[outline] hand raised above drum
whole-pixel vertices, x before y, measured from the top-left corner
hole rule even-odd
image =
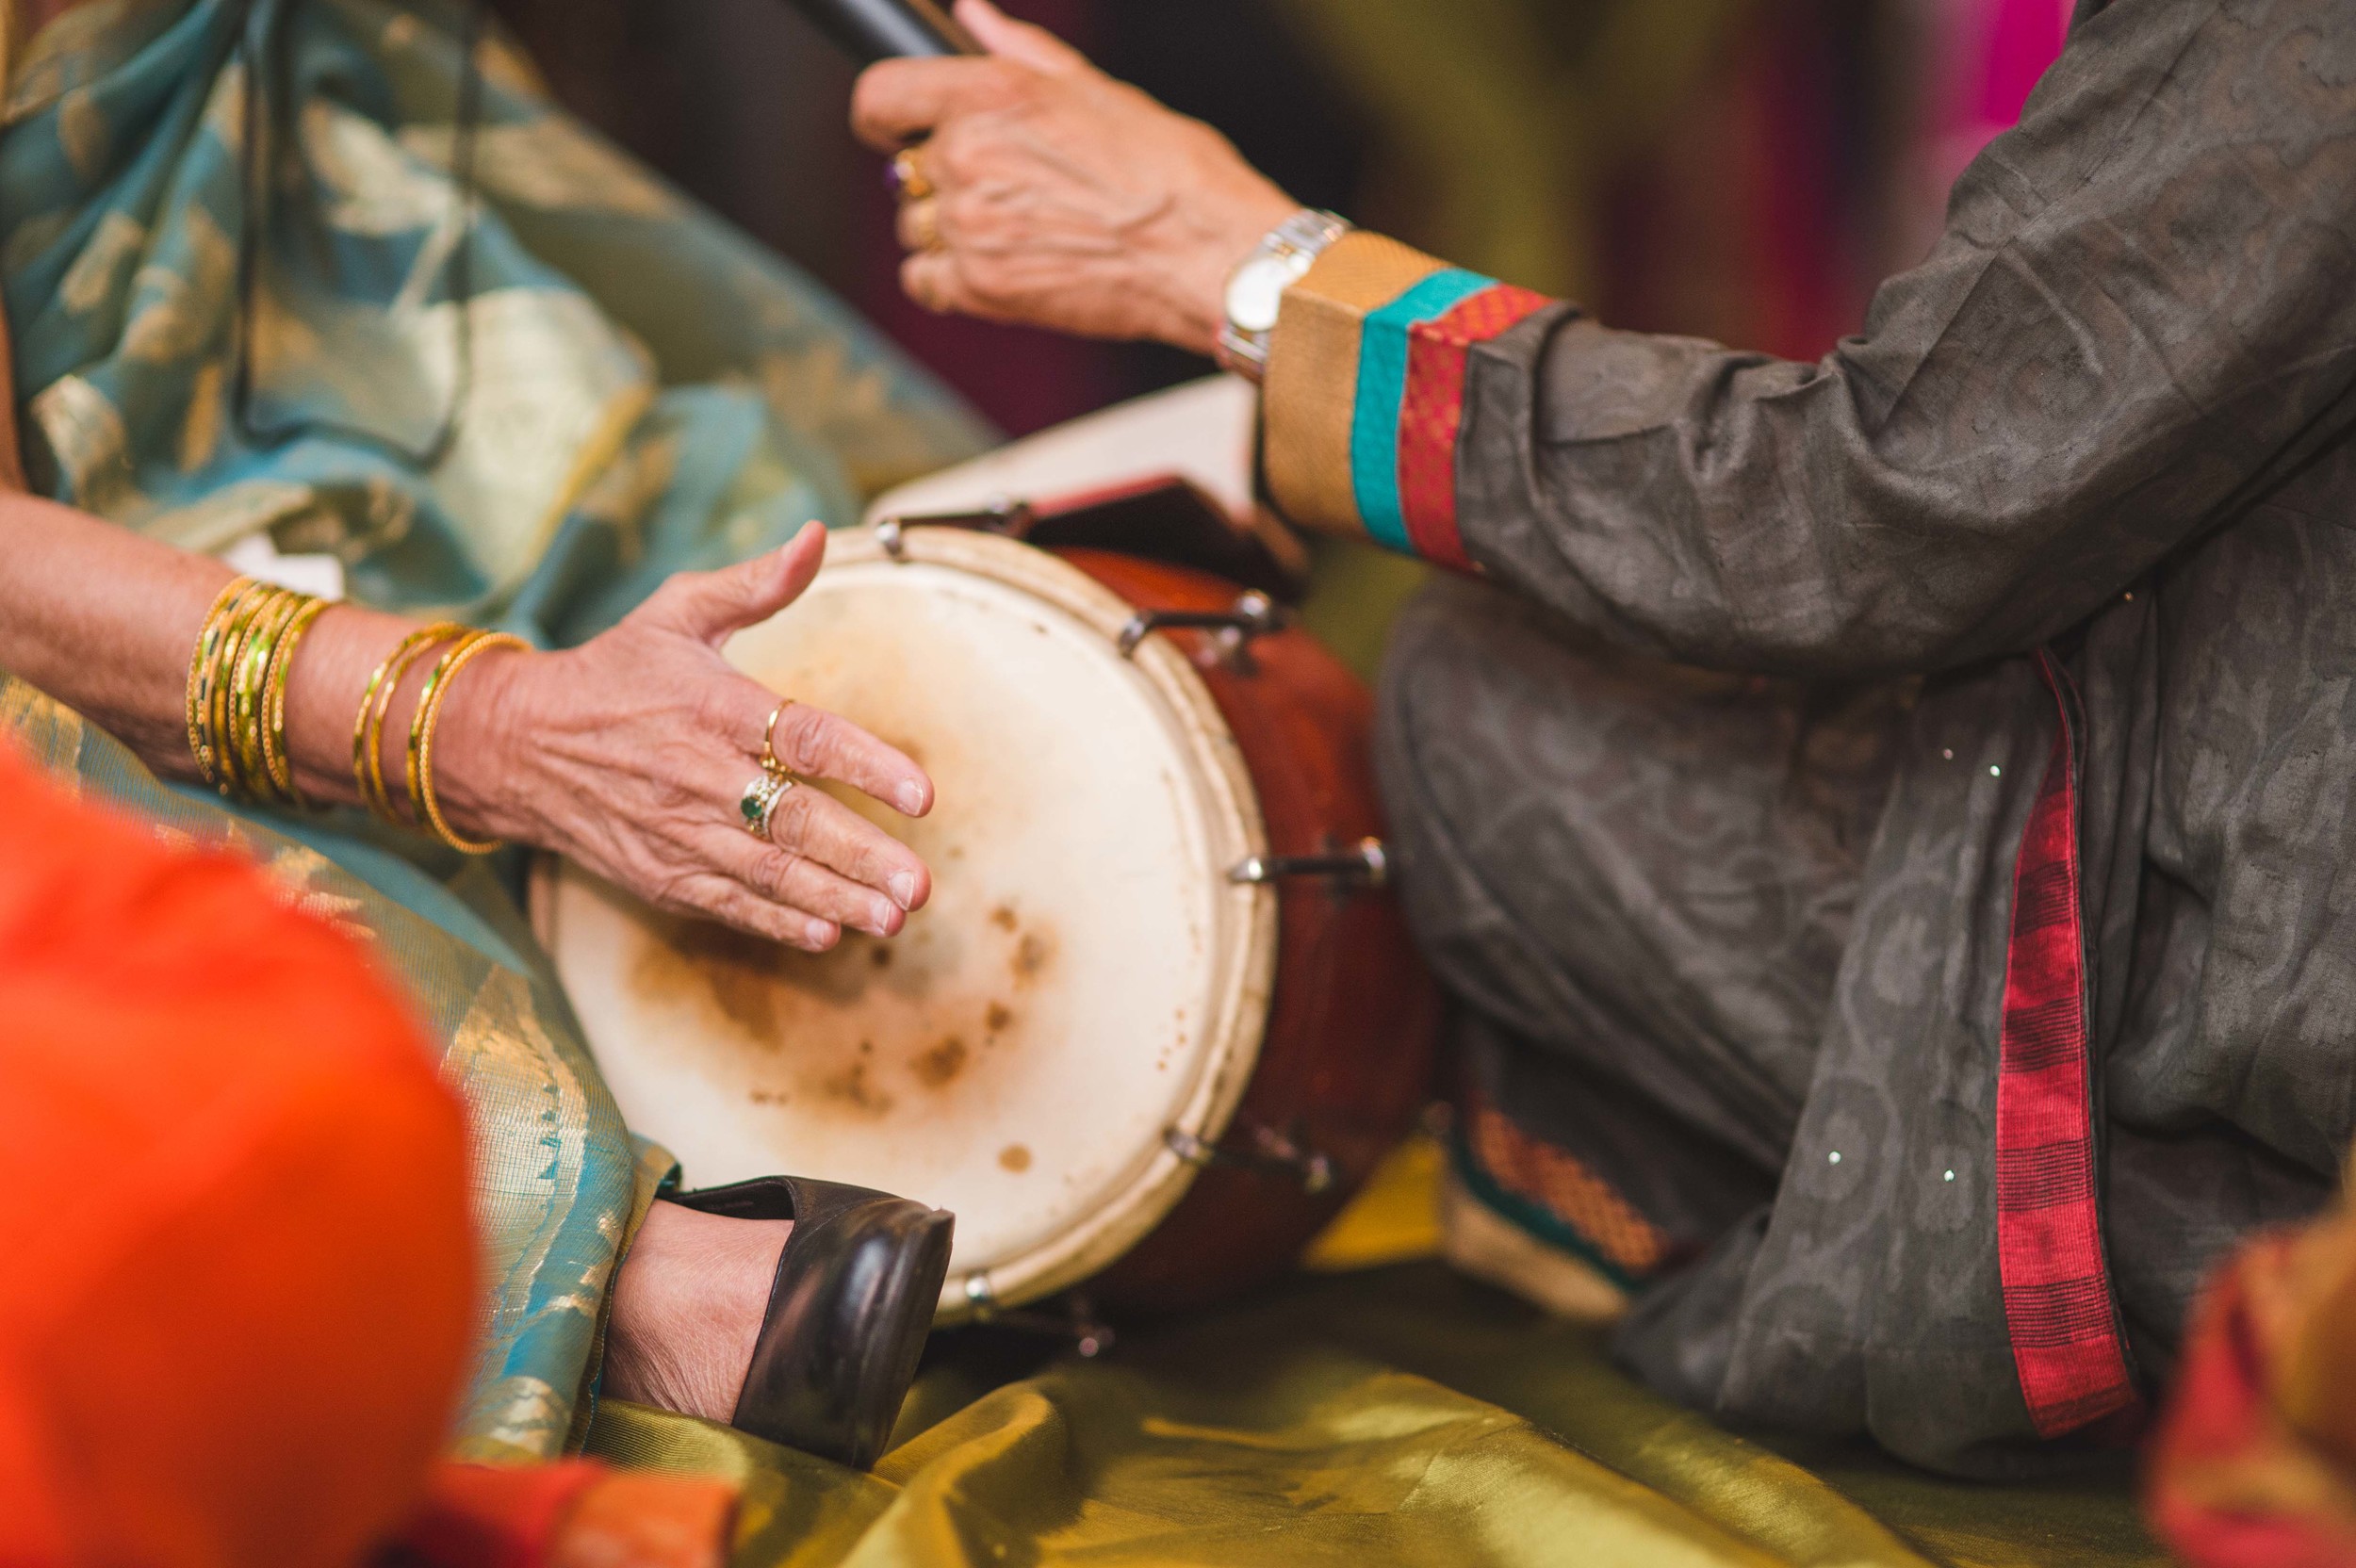
[[[845,927],[891,937],[930,895],[930,872],[913,852],[816,788],[786,788],[769,813],[767,841],[749,834],[740,808],[749,780],[761,777],[764,727],[775,711],[774,755],[785,771],[847,783],[908,816],[923,816],[934,802],[931,779],[906,756],[837,715],[777,697],[728,664],[719,650],[731,632],[777,614],[806,590],[825,557],[826,530],[812,523],[783,549],[720,572],[679,574],[616,627],[573,650],[487,657],[444,724],[443,799],[452,815],[475,830],[551,848],[665,909],[712,918],[810,952],[832,947]]]
[[[911,251],[902,277],[910,297],[928,307],[1113,338],[1155,338],[1208,354],[1221,322],[1226,276],[1298,204],[1247,164],[1223,136],[1106,75],[1045,30],[1008,19],[984,0],[959,0],[956,15],[992,52],[989,58],[901,59],[875,64],[859,79],[853,126],[868,144],[889,153],[923,141],[905,160],[901,237]]]

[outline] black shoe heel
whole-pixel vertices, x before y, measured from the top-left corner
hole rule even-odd
[[[866,1470],[880,1457],[913,1377],[949,1266],[954,1216],[870,1189],[796,1177],[768,1177],[672,1196],[681,1206],[732,1217],[794,1220],[794,1229],[781,1253],[760,1334],[730,1425],[757,1436]]]

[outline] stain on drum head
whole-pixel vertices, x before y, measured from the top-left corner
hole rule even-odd
[[[1127,609],[1064,564],[1003,540],[911,534],[913,564],[890,563],[864,534],[835,535],[829,565],[799,604],[731,641],[728,657],[775,690],[844,715],[915,756],[936,779],[936,811],[913,823],[845,789],[828,791],[909,843],[933,868],[935,895],[895,940],[850,935],[832,954],[807,956],[710,924],[658,914],[571,866],[540,880],[537,914],[592,1047],[631,1128],[672,1148],[695,1186],[785,1170],[877,1186],[957,1212],[953,1290],[976,1272],[1008,1303],[1057,1287],[1110,1261],[1181,1197],[1190,1174],[1163,1146],[1167,1126],[1218,1135],[1255,1060],[1273,953],[1273,906],[1265,890],[1229,885],[1222,871],[1261,843],[1257,808],[1229,736],[1189,669],[1162,644],[1121,660],[1104,627]]]

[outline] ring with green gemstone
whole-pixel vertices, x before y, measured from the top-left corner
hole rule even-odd
[[[777,803],[789,790],[794,787],[796,780],[782,771],[772,772],[765,769],[744,791],[740,800],[740,808],[745,829],[755,837],[766,841],[770,836],[770,822]]]

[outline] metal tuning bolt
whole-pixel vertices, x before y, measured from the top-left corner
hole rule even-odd
[[[977,510],[887,516],[876,524],[875,536],[888,557],[896,562],[906,562],[906,530],[914,527],[947,527],[991,533],[1020,541],[1027,537],[1037,520],[1036,511],[1027,500],[1002,495],[990,498]]]
[[[1117,648],[1123,658],[1131,658],[1148,635],[1164,629],[1205,629],[1217,632],[1219,652],[1231,662],[1249,670],[1249,645],[1252,638],[1281,629],[1285,623],[1284,612],[1267,595],[1255,590],[1244,592],[1225,611],[1181,611],[1139,610],[1125,623],[1117,639]]]
[[[1094,1359],[1114,1345],[1117,1337],[1113,1329],[1097,1316],[1092,1300],[1087,1295],[1074,1291],[1063,1297],[1064,1315],[1059,1330],[1070,1336],[1075,1353],[1083,1359]]]
[[[1265,884],[1290,877],[1323,877],[1341,884],[1376,890],[1388,884],[1388,859],[1383,841],[1369,836],[1346,851],[1323,855],[1247,857],[1229,870],[1228,880],[1237,884]]]
[[[1166,1147],[1182,1161],[1199,1168],[1206,1168],[1218,1161],[1219,1151],[1195,1135],[1176,1127],[1170,1127],[1165,1129],[1164,1139]]]
[[[1006,1309],[997,1304],[985,1273],[969,1276],[963,1290],[975,1323],[1069,1340],[1074,1351],[1084,1359],[1093,1359],[1114,1345],[1117,1337],[1113,1329],[1097,1316],[1091,1299],[1077,1292],[1070,1292],[1046,1305],[1063,1310]]]
[[[1303,1147],[1290,1136],[1267,1126],[1254,1126],[1248,1131],[1249,1146],[1241,1148],[1211,1143],[1175,1127],[1165,1129],[1164,1145],[1177,1157],[1199,1168],[1221,1166],[1298,1179],[1304,1192],[1315,1196],[1331,1188],[1334,1179],[1333,1161],[1325,1152]]]

